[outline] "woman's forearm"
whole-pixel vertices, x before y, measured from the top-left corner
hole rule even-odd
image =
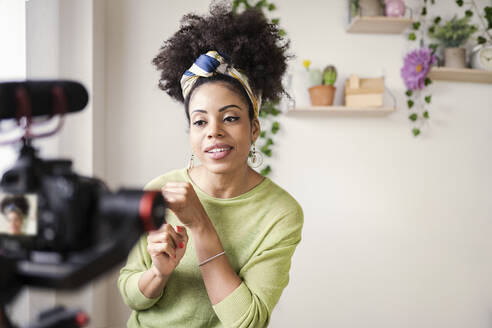
[[[207,292],[212,305],[219,303],[235,290],[242,282],[240,278],[235,272],[229,262],[226,253],[201,266],[200,268]],[[224,250],[215,229],[207,217],[202,225],[196,228],[191,230],[197,255],[198,262],[200,263],[224,251]]]
[[[143,295],[150,299],[158,297],[162,294],[164,288],[168,280],[169,276],[165,275],[161,275],[153,266],[151,268],[144,272],[140,278],[138,282],[138,287]]]

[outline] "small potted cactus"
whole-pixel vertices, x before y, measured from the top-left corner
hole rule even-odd
[[[308,71],[311,81],[312,85],[309,89],[310,98],[312,106],[329,106],[333,105],[334,97],[336,89],[334,86],[337,78],[337,72],[336,68],[332,65],[327,66],[322,72],[318,69],[310,69],[310,61],[304,61],[304,65]]]

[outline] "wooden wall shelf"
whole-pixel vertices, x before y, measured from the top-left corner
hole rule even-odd
[[[465,69],[442,67],[432,67],[428,77],[432,80],[453,81],[464,82],[487,83],[492,83],[492,71],[488,71],[475,69]]]
[[[286,113],[289,114],[316,113],[325,113],[348,114],[366,114],[385,115],[395,112],[396,108],[387,107],[377,108],[361,108],[357,107],[335,106],[304,106],[291,109]]]
[[[355,16],[352,20],[346,32],[353,33],[392,34],[400,34],[408,28],[413,24],[413,20],[409,18],[388,17],[384,16]]]

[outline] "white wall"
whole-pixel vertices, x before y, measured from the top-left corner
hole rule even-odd
[[[11,80],[15,80],[24,79],[26,75],[26,31],[25,2],[14,0],[0,0],[0,39],[2,43],[2,49],[0,52],[0,82]],[[9,168],[15,160],[16,155],[13,147],[9,146],[0,146],[0,175]],[[2,138],[3,141],[8,138]]]
[[[280,118],[282,129],[276,140],[272,179],[293,194],[303,206],[305,215],[303,239],[294,257],[291,281],[273,314],[272,327],[402,327],[483,328],[492,326],[492,231],[490,199],[492,178],[489,169],[492,160],[491,139],[492,106],[491,85],[439,82],[433,83],[429,125],[418,139],[412,136],[399,71],[408,45],[402,35],[354,35],[345,33],[348,15],[346,1],[328,1],[306,0],[301,3],[297,1],[278,1],[278,16],[292,41],[292,52],[298,56],[291,68],[294,77],[293,92],[299,103],[307,101],[306,87],[302,85],[302,59],[309,58],[317,65],[335,64],[339,72],[337,102],[341,102],[341,91],[344,80],[351,72],[365,76],[378,76],[385,70],[387,86],[398,96],[399,111],[387,117],[333,116],[323,114],[287,115]],[[94,36],[92,42],[105,45],[105,52],[91,65],[104,70],[103,97],[99,102],[106,105],[104,129],[92,131],[92,145],[103,143],[103,150],[92,150],[105,157],[102,171],[105,179],[113,186],[122,185],[143,186],[149,179],[168,170],[186,166],[190,152],[184,114],[181,105],[172,101],[157,88],[158,75],[150,63],[163,41],[176,31],[181,16],[189,11],[205,12],[208,1],[106,0],[105,5],[94,11],[94,17],[106,16],[103,26],[106,43]],[[112,300],[105,319],[96,313],[102,326],[123,327],[128,313],[116,290],[116,271],[107,277],[107,299]],[[455,5],[451,1],[439,7],[443,16],[452,16]]]

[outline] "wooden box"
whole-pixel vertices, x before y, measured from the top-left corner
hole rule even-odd
[[[351,75],[349,79],[347,79],[345,86],[345,105],[348,107],[383,107],[384,82],[384,77],[376,78],[362,78],[362,79],[355,75]]]

